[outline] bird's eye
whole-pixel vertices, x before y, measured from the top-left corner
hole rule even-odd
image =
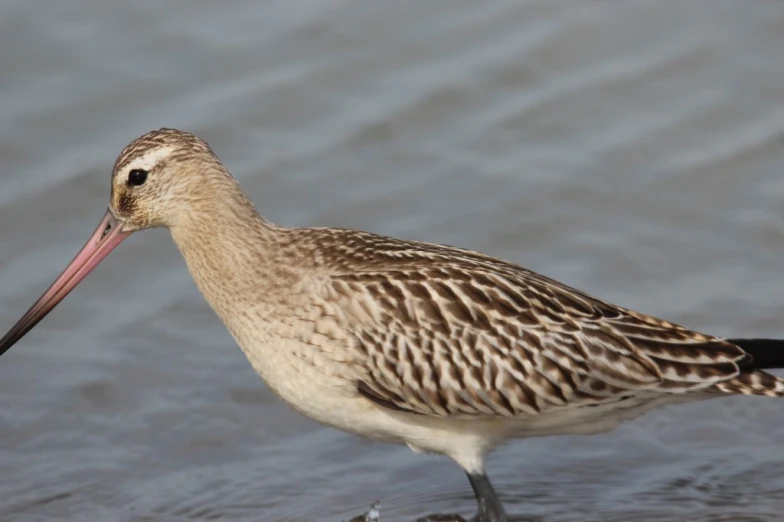
[[[145,183],[146,179],[147,179],[148,171],[141,169],[134,169],[129,172],[128,179],[128,184],[134,186],[139,186]]]

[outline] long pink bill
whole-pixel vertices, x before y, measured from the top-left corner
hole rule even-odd
[[[121,224],[108,210],[93,234],[84,246],[62,273],[49,288],[8,332],[0,341],[0,356],[7,351],[42,319],[72,290],[117,246],[131,233],[121,230]]]

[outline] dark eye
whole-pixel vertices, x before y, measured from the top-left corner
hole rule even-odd
[[[134,186],[139,186],[145,183],[146,179],[147,179],[148,171],[141,169],[134,169],[129,172],[128,179],[128,184]]]

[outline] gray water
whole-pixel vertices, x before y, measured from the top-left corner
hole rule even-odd
[[[784,336],[784,1],[518,1],[201,1],[5,1],[0,12],[0,330],[11,326],[81,247],[107,206],[110,168],[125,143],[152,128],[173,125],[207,138],[268,218],[287,225],[333,225],[469,247],[509,259],[611,301],[718,335]],[[134,235],[0,363],[0,517],[4,521],[345,521],[380,499],[382,522],[409,522],[429,512],[473,513],[476,505],[460,468],[445,459],[415,455],[406,448],[368,442],[303,420],[270,394],[198,293],[165,230]],[[730,398],[657,410],[604,435],[517,440],[489,458],[488,471],[510,512],[543,521],[780,521],[784,510],[784,402],[758,398]]]

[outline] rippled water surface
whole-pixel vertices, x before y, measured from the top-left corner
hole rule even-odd
[[[267,217],[282,224],[342,226],[466,246],[512,260],[609,300],[719,335],[784,336],[784,2],[750,0],[513,2],[508,0],[199,2],[4,1],[0,8],[0,329],[9,328],[71,258],[97,223],[107,203],[110,167],[126,142],[151,128],[174,125],[199,133],[211,143]],[[0,519],[16,521],[336,521],[350,519],[379,498],[383,522],[409,522],[431,511],[473,513],[475,506],[467,481],[454,463],[325,429],[296,415],[270,394],[198,293],[165,230],[135,235],[0,363]],[[521,440],[499,450],[487,464],[509,511],[543,521],[774,521],[784,513],[784,401],[733,398],[658,410],[605,435]]]

